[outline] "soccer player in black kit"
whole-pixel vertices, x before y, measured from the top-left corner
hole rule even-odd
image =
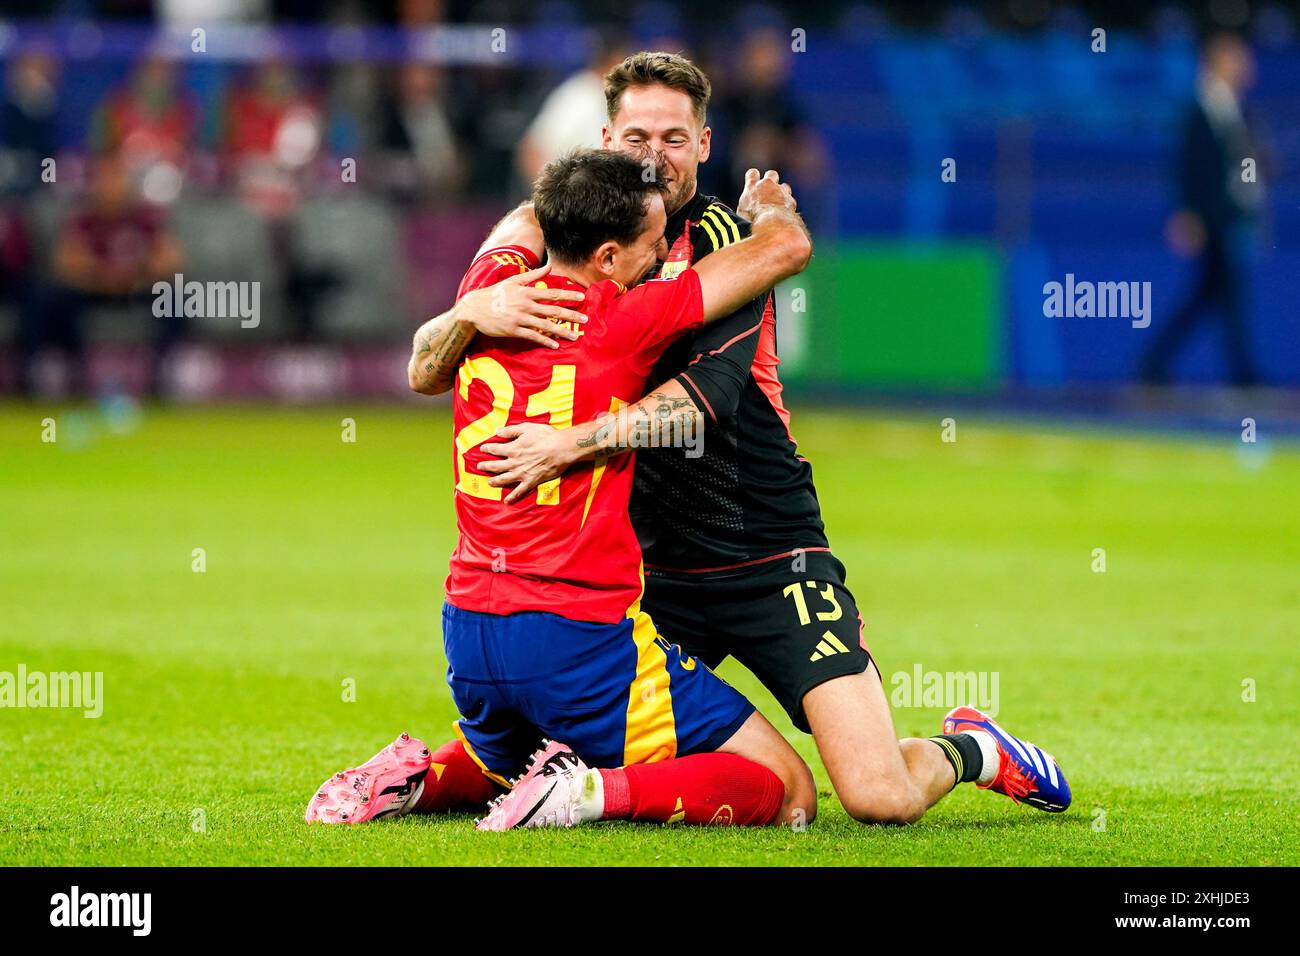
[[[513,486],[505,501],[516,500],[578,461],[639,450],[630,513],[644,553],[645,589],[642,603],[667,638],[712,666],[732,655],[764,683],[802,731],[811,732],[845,811],[862,822],[914,822],[958,783],[969,781],[1050,812],[1068,807],[1070,790],[1055,759],[968,706],[951,711],[936,737],[897,739],[880,674],[862,636],[862,619],[826,536],[809,462],[797,452],[778,381],[773,297],[770,291],[733,315],[679,342],[664,355],[651,379],[661,383],[640,400],[591,423],[560,430],[539,422],[509,426],[481,448],[501,460],[480,465],[497,486]],[[751,169],[737,214],[696,189],[698,164],[708,159],[711,134],[705,118],[711,87],[703,72],[677,53],[637,53],[610,71],[605,86],[609,119],[603,135],[605,148],[661,155],[669,173],[665,238],[670,250],[656,277],[669,279],[698,259],[747,235],[745,207],[758,173]],[[427,343],[431,379],[445,382],[473,334],[510,334],[499,315],[495,326],[437,330]],[[537,228],[529,210],[523,206],[500,224],[493,235]]]

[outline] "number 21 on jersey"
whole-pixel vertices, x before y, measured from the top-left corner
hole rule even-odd
[[[468,401],[471,383],[476,380],[483,382],[491,392],[491,406],[487,412],[458,431],[455,437],[458,479],[456,489],[474,497],[501,501],[504,488],[488,485],[489,475],[467,472],[465,458],[469,450],[493,437],[497,431],[507,425],[515,397],[515,386],[507,371],[495,358],[479,356],[463,362],[459,371],[459,393],[462,401]],[[575,365],[555,365],[548,386],[528,398],[525,413],[529,418],[547,414],[549,424],[556,428],[569,428],[572,424],[576,370]],[[537,503],[542,506],[558,504],[561,478],[557,477],[541,484],[537,489]]]

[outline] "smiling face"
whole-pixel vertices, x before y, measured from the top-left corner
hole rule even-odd
[[[664,236],[667,223],[663,185],[668,176],[661,164],[653,177],[645,176],[646,167],[635,158],[618,150],[578,149],[546,165],[534,186],[533,205],[548,253],[554,264],[553,274],[570,277],[586,285],[612,278],[628,288],[638,283],[667,251]]]
[[[618,111],[603,131],[604,148],[619,150],[638,156],[650,151],[663,157],[668,192],[665,197],[666,211],[669,216],[685,205],[696,192],[698,165],[709,158],[711,131],[697,116],[691,98],[684,92],[660,84],[629,86],[620,97]]]
[[[605,279],[612,279],[629,289],[644,281],[661,260],[666,257],[668,250],[665,234],[667,222],[663,196],[655,192],[646,201],[641,231],[631,243],[623,244],[612,240],[602,244],[585,267],[583,278],[589,284]]]
[[[639,283],[668,252],[665,237],[667,217],[663,195],[655,193],[648,197],[643,231],[632,244],[618,247],[619,254],[613,259],[611,277],[629,289]]]

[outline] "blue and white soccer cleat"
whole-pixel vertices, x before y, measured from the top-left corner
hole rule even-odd
[[[943,733],[950,734],[983,731],[997,747],[998,768],[988,783],[977,783],[978,787],[1006,795],[1018,803],[1023,802],[1047,812],[1064,812],[1071,804],[1071,791],[1059,764],[1054,757],[1031,743],[1009,734],[991,718],[974,708],[962,706],[950,711],[943,721]]]

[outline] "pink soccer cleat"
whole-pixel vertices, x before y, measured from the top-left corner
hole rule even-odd
[[[431,762],[430,753],[424,742],[403,732],[398,738],[360,767],[339,772],[323,783],[308,805],[305,815],[306,822],[339,823],[354,824],[407,813],[419,800]]]
[[[571,827],[600,817],[603,797],[599,774],[591,771],[567,745],[552,741],[544,741],[544,747],[534,754],[528,770],[514,784],[510,792],[498,797],[489,804],[489,813],[475,824],[480,831],[502,831],[517,828],[556,827]]]

